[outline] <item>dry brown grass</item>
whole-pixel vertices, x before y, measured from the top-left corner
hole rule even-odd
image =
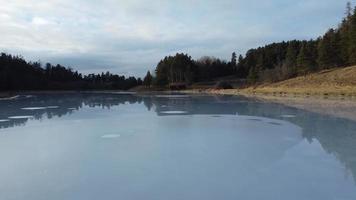
[[[251,87],[239,91],[245,93],[272,94],[285,94],[308,95],[337,95],[356,96],[356,65],[351,67],[337,69],[325,70],[320,72],[294,78],[276,83],[265,84],[255,87]]]

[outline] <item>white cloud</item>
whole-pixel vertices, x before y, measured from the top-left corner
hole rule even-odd
[[[271,41],[277,41],[286,39],[315,37],[323,32],[326,28],[339,22],[343,12],[343,8],[347,0],[304,0],[296,2],[292,0],[268,0],[264,1],[254,0],[185,0],[177,1],[155,0],[65,0],[0,0],[0,49],[12,53],[21,53],[27,58],[35,60],[54,61],[59,61],[86,71],[95,71],[110,69],[118,72],[123,71],[143,75],[148,68],[152,68],[160,58],[168,54],[183,51],[198,57],[205,55],[214,55],[228,59],[232,51],[243,53],[249,48],[255,47]]]
[[[53,23],[48,20],[44,18],[39,17],[35,17],[33,18],[31,23],[36,26],[38,26],[49,25]]]

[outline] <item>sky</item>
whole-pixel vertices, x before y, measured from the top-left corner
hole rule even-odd
[[[149,70],[153,70],[158,62],[165,56],[183,52],[189,54],[195,59],[205,56],[214,56],[222,59],[229,60],[232,52],[244,55],[248,49],[255,48],[273,42],[295,39],[309,39],[316,38],[331,28],[336,28],[344,15],[347,0],[207,0],[70,0],[0,0],[0,51],[17,55],[22,55],[25,59],[33,61],[49,62],[74,68],[85,74],[109,71],[123,75],[143,76]],[[356,6],[356,0],[352,0],[353,6]]]

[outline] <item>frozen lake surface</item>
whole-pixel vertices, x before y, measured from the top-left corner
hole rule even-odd
[[[0,101],[0,200],[115,200],[119,199],[128,200],[254,200],[258,199],[269,200],[356,200],[356,123],[352,121],[309,112],[276,104],[260,102],[242,97],[223,96],[149,95],[141,96],[130,94],[87,94],[36,95],[12,100]]]

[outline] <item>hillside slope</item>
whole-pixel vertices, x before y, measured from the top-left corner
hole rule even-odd
[[[326,70],[304,76],[301,76],[283,81],[275,83],[266,84],[260,85],[256,87],[252,87],[240,90],[241,92],[254,93],[285,93],[289,94],[322,95],[345,95],[356,96],[356,66],[351,67],[341,68]]]

